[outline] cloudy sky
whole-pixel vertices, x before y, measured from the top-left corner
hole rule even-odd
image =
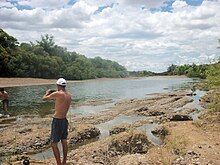
[[[220,54],[218,39],[220,39],[220,0],[0,0],[0,27],[8,33],[18,39],[19,43],[40,40],[41,35],[49,34],[54,36],[56,44],[67,48],[68,51],[75,51],[90,58],[98,56],[115,61],[126,67],[129,71],[134,70],[145,70],[157,72],[166,71],[168,66],[172,64],[178,65],[195,63],[198,64],[209,63],[218,58]]]

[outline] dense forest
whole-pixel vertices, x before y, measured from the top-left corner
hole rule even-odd
[[[75,52],[70,52],[66,50],[66,48],[61,47],[55,44],[53,36],[45,35],[46,36],[41,36],[41,40],[34,43],[19,43],[15,37],[11,36],[1,29],[0,30],[0,77],[23,77],[44,78],[53,79],[51,78],[65,77],[66,79],[77,80],[89,79],[105,77],[111,78],[112,77],[126,77],[130,74],[124,67],[113,61],[103,59],[99,57],[92,58],[88,58],[83,55],[79,54]]]
[[[133,76],[141,77],[145,76],[170,75],[185,75],[189,77],[196,77],[204,79],[209,79],[212,84],[220,84],[220,63],[219,59],[215,64],[205,64],[201,65],[191,64],[186,64],[178,66],[173,64],[167,68],[167,71],[161,73],[157,73],[149,71],[127,71],[126,68],[113,61],[103,59],[99,57],[89,58],[76,52],[69,52],[66,48],[56,45],[54,41],[54,37],[49,35],[41,36],[41,40],[34,43],[19,43],[17,39],[7,34],[4,30],[0,28],[0,77],[22,77],[45,78],[51,79],[53,78],[64,77],[71,80],[79,80],[99,78],[105,77],[110,78],[115,78]]]
[[[137,76],[141,77],[146,76],[160,76],[177,75],[185,75],[189,77],[196,77],[204,79],[206,78],[206,70],[208,65],[206,64],[201,65],[191,64],[192,65],[188,64],[180,65],[180,66],[172,64],[172,65],[167,68],[167,71],[159,73],[152,72],[150,71],[134,71],[130,72],[130,76]]]

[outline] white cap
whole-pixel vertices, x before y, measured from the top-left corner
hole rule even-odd
[[[63,78],[59,78],[56,82],[56,84],[61,86],[65,87],[67,84],[66,80]]]

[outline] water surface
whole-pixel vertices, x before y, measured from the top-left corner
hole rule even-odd
[[[96,80],[84,81],[73,83],[68,83],[67,89],[72,95],[72,100],[71,113],[79,113],[82,115],[87,115],[91,113],[95,113],[112,106],[112,104],[97,106],[94,107],[90,106],[86,106],[79,108],[74,105],[78,102],[82,102],[94,100],[112,99],[113,103],[123,99],[134,98],[141,98],[146,97],[146,94],[156,93],[161,92],[170,91],[186,87],[186,83],[195,81],[194,79],[186,78],[160,78],[148,77],[150,78],[126,79],[116,79]],[[24,114],[37,114],[43,116],[53,113],[53,102],[43,102],[42,97],[47,89],[54,89],[57,87],[54,85],[40,85],[38,86],[15,87],[7,88],[6,89],[9,94],[10,98],[10,106],[9,104],[10,115],[14,116]]]

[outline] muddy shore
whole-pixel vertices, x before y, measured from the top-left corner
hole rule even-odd
[[[68,164],[107,164],[113,164],[117,165],[128,164],[200,164],[211,164],[216,165],[220,163],[219,155],[220,147],[219,113],[210,114],[207,110],[212,93],[208,93],[206,97],[200,99],[200,103],[204,108],[200,119],[193,121],[192,114],[201,110],[184,106],[193,102],[192,97],[194,93],[183,91],[173,91],[175,92],[159,93],[140,99],[129,99],[118,102],[108,109],[99,113],[83,117],[76,115],[71,116],[70,129],[68,140],[69,145],[68,160]],[[19,117],[0,118],[0,154],[4,159],[4,164],[21,164],[26,156],[30,160],[31,164],[55,164],[55,159],[38,160],[31,159],[31,154],[41,152],[51,146],[49,140],[51,116],[46,116],[44,119],[37,116],[19,116]],[[101,132],[96,126],[122,116],[139,116],[141,118],[131,123],[125,123],[109,128],[112,134],[99,139]],[[147,127],[146,125],[155,123],[158,127],[151,131],[163,141],[162,145],[153,143],[146,134],[147,130],[139,129]],[[93,104],[94,106],[99,105],[99,102]]]

